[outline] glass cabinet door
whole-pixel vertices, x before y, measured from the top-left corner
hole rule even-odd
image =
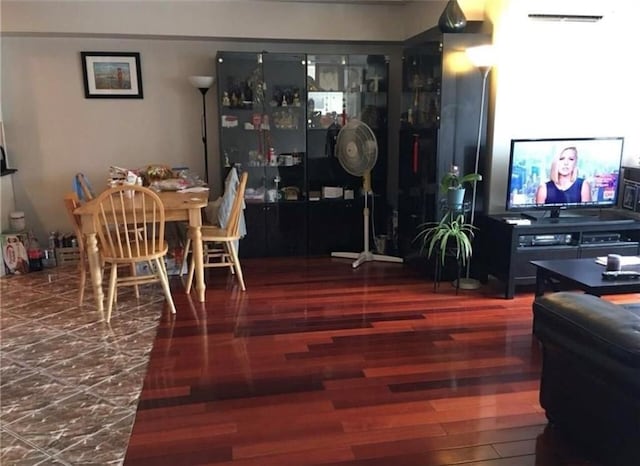
[[[284,202],[301,201],[306,199],[305,169],[306,155],[306,123],[305,55],[263,53],[264,88],[264,105],[262,119],[262,144],[264,172],[264,184],[267,202]]]
[[[361,177],[350,175],[341,167],[335,155],[335,143],[339,129],[354,117],[367,124],[375,133],[378,145],[378,160],[375,167],[383,166],[383,170],[374,168],[373,173],[383,172],[383,182],[374,186],[374,192],[380,193],[386,190],[387,94],[387,59],[381,55],[307,55],[307,77],[308,93],[307,112],[309,175],[308,182],[311,199],[322,198],[322,187],[340,187],[358,194],[362,183]]]
[[[375,202],[376,208],[372,210],[379,233],[386,233],[384,209],[386,205],[387,141],[387,102],[388,68],[386,56],[381,55],[328,55],[307,55],[307,161],[307,183],[309,191],[309,251],[315,255],[340,250],[361,250],[363,246],[362,229],[362,211],[364,200],[362,190],[363,176],[348,173],[341,165],[336,153],[336,141],[341,128],[350,120],[357,119],[367,124],[375,134],[378,151],[377,161],[371,172],[373,197],[370,202]]]
[[[220,101],[220,144],[224,175],[232,165],[249,172],[246,200],[271,203],[303,200],[306,193],[304,170],[306,140],[305,130],[306,99],[304,74],[305,64],[304,55],[232,52],[223,52],[218,55],[218,80]]]
[[[232,166],[249,173],[245,196],[246,206],[245,213],[248,235],[240,244],[240,255],[244,257],[290,255],[304,254],[306,249],[306,217],[305,206],[307,193],[306,180],[306,105],[305,56],[300,54],[220,52],[217,59],[220,120],[220,149],[223,178]]]
[[[433,220],[437,217],[436,204],[438,196],[437,170],[438,136],[439,132],[442,70],[442,44],[438,41],[426,43],[415,49],[405,49],[403,55],[400,132],[399,137],[399,198],[398,202],[399,220],[399,245],[402,254],[406,254],[416,247],[412,242],[419,224]]]

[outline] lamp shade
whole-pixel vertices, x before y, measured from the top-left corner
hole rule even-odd
[[[481,68],[489,68],[493,66],[495,62],[495,51],[492,45],[482,45],[478,46],[470,47],[466,49],[466,53],[470,60],[476,67]]]
[[[193,86],[199,89],[208,89],[213,85],[214,81],[214,77],[210,76],[190,76],[188,79]]]

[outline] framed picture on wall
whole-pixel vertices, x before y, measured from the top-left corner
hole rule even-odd
[[[81,57],[84,81],[85,98],[143,98],[140,58],[140,54],[136,52],[81,52]]]

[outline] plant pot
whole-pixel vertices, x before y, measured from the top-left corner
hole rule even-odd
[[[463,207],[465,192],[465,188],[448,188],[447,195],[447,206],[450,211],[461,211]]]

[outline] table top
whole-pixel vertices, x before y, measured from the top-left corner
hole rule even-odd
[[[640,292],[640,279],[603,280],[601,272],[605,271],[605,266],[596,263],[596,258],[584,258],[582,259],[569,259],[549,260],[531,261],[531,264],[542,269],[551,275],[571,281],[589,291],[594,291],[600,294],[611,294],[618,293]],[[640,271],[640,265],[624,266],[622,270],[631,270]]]
[[[198,208],[200,209],[206,207],[208,204],[209,191],[195,192],[162,191],[157,193],[162,201],[166,212],[167,211],[182,210]],[[85,203],[76,209],[74,213],[78,215],[93,214],[94,199]]]

